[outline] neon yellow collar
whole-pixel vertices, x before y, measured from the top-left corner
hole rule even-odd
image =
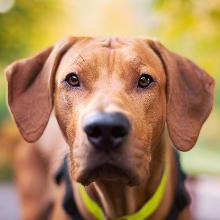
[[[159,206],[164,194],[167,180],[168,178],[168,168],[166,167],[163,173],[160,184],[159,185],[153,196],[145,203],[141,209],[136,212],[136,213],[116,218],[113,220],[141,220],[146,219],[151,216],[150,215],[154,213],[158,207]],[[86,191],[84,187],[85,186],[79,185],[79,191],[84,204],[90,213],[98,220],[106,220],[106,218],[102,209],[95,201],[91,199],[91,198]]]

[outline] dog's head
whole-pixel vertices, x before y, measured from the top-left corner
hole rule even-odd
[[[137,184],[147,175],[152,154],[152,149],[156,149],[162,138],[166,123],[170,137],[177,149],[184,151],[191,149],[197,140],[201,127],[211,111],[213,100],[213,80],[204,71],[187,59],[173,53],[157,42],[140,38],[120,38],[100,37],[98,38],[69,38],[31,58],[22,60],[9,66],[6,71],[8,86],[9,106],[21,133],[26,140],[32,142],[37,140],[43,132],[47,124],[51,112],[54,106],[58,122],[65,138],[70,147],[71,172],[74,180],[87,184],[99,178],[110,179],[120,178],[131,185]]]

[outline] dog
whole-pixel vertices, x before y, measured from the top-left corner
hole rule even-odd
[[[73,199],[82,219],[167,219],[175,203],[176,195],[179,179],[179,172],[174,147],[181,151],[188,151],[195,145],[201,128],[211,111],[213,103],[214,80],[204,71],[191,61],[170,51],[158,41],[143,38],[129,37],[71,37],[57,43],[53,46],[30,58],[21,60],[10,65],[6,70],[6,75],[8,82],[8,103],[15,121],[24,139],[29,142],[33,142],[39,139],[43,133],[53,108],[61,131],[69,147],[66,162],[70,181],[73,193]],[[66,186],[63,180],[56,202],[56,209],[52,215],[54,219],[64,219],[68,218],[61,205]],[[175,219],[189,219],[189,204],[187,203],[177,214]]]

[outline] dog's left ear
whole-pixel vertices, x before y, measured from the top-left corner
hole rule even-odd
[[[214,80],[203,70],[189,60],[170,51],[157,41],[149,41],[150,46],[159,57],[163,65],[167,80],[167,125],[170,137],[176,148],[182,151],[187,151],[191,149],[197,141],[201,128],[211,111],[213,104]]]

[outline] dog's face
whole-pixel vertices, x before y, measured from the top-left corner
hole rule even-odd
[[[70,155],[74,179],[86,184],[98,178],[122,178],[130,184],[139,183],[141,179],[147,175],[149,164],[151,157],[151,148],[158,144],[164,128],[166,111],[165,79],[165,75],[161,61],[149,46],[143,41],[131,40],[103,39],[89,39],[83,42],[79,42],[72,46],[61,60],[55,78],[55,86],[54,99],[56,114],[62,131],[70,147]],[[119,144],[112,143],[107,146],[111,140],[107,140],[100,143],[93,143],[98,139],[103,138],[104,135],[99,130],[105,130],[108,122],[108,117],[120,113],[128,123],[123,128],[123,121],[120,128],[120,118],[116,118],[107,131],[111,137],[107,135],[106,139],[122,139]],[[90,133],[100,132],[97,137],[85,131],[85,124],[91,120],[96,124]],[[126,134],[119,135],[128,126],[130,127]],[[99,125],[100,117],[103,125]],[[96,140],[91,140],[90,135],[91,137]]]
[[[114,180],[119,178],[131,186],[140,183],[142,179],[147,177],[152,156],[152,149],[156,149],[161,140],[165,124],[167,124],[170,137],[177,148],[184,151],[189,150],[195,143],[202,125],[211,111],[213,96],[213,80],[202,70],[190,61],[171,52],[157,42],[138,38],[107,38],[72,38],[58,44],[54,47],[46,50],[34,57],[11,65],[6,71],[9,84],[9,104],[18,126],[25,139],[29,141],[33,141],[40,137],[47,123],[51,111],[54,105],[57,118],[61,129],[70,147],[71,174],[76,181],[86,184],[98,179]]]

